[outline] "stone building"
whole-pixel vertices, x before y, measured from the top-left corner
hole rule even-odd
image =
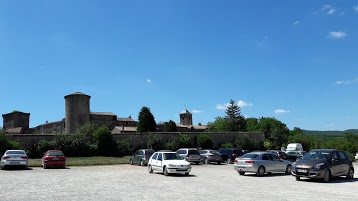
[[[137,121],[133,120],[130,115],[128,118],[122,117],[117,118],[117,115],[111,112],[91,112],[90,107],[90,96],[80,92],[76,92],[71,94],[64,96],[65,102],[65,116],[62,120],[51,122],[46,121],[46,122],[33,128],[29,128],[30,113],[25,113],[17,111],[3,115],[3,129],[5,129],[6,133],[19,134],[27,133],[28,134],[58,134],[62,133],[71,134],[76,132],[77,128],[88,123],[96,125],[103,125],[107,126],[111,129],[113,134],[126,133],[136,133]],[[180,123],[176,124],[178,132],[202,132],[207,130],[207,127],[202,125],[193,125],[192,114],[186,109],[180,114]],[[158,124],[158,131],[162,131],[162,127]]]

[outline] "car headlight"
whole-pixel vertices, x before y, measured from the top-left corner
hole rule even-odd
[[[320,163],[318,164],[317,164],[312,168],[316,169],[320,169],[322,165],[323,167],[324,163]]]

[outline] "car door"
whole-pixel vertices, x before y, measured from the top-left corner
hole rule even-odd
[[[272,157],[270,155],[272,154],[263,154],[262,157],[262,164],[265,168],[266,173],[267,172],[271,172],[275,170],[275,166],[273,160],[272,162]]]
[[[156,164],[158,163],[156,163],[157,159],[158,153],[154,153],[150,160],[149,161],[150,166],[151,165],[153,170],[157,170]]]
[[[135,163],[140,163],[141,160],[143,156],[143,152],[145,152],[143,150],[139,150],[136,152],[135,159]]]
[[[162,153],[158,153],[158,157],[156,161],[156,166],[158,170],[162,171],[163,170],[162,166],[163,168],[163,154]]]
[[[340,174],[340,163],[338,154],[335,150],[334,152],[332,152],[330,164],[331,164],[331,168],[330,168],[332,176],[336,176]]]
[[[343,151],[338,151],[339,158],[340,162],[340,168],[339,166],[340,171],[339,175],[347,175],[350,167],[349,163],[349,159]]]
[[[272,160],[274,164],[274,167],[275,171],[280,172],[282,172],[286,170],[286,163],[282,160],[276,155],[274,154],[269,155],[272,157]]]

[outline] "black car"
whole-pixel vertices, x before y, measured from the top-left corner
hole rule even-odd
[[[239,156],[243,155],[243,151],[241,149],[235,148],[219,148],[221,149],[217,150],[221,155],[222,159],[222,161],[227,163],[229,164],[234,162],[235,158],[239,157]]]
[[[317,150],[312,150],[305,154],[302,159],[296,161],[293,166],[291,170],[292,176],[296,176],[296,180],[300,180],[301,177],[310,178],[316,178],[323,179],[324,182],[329,182],[332,177],[346,176],[346,178],[351,179],[354,177],[354,168],[352,162],[352,160],[349,155],[344,151],[333,149],[315,149]]]

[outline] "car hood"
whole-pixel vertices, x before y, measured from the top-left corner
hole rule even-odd
[[[303,159],[296,161],[295,163],[295,167],[300,168],[311,168],[317,164],[326,162],[326,160],[301,160]]]
[[[184,160],[165,160],[164,162],[165,164],[180,165],[190,165],[190,163]]]

